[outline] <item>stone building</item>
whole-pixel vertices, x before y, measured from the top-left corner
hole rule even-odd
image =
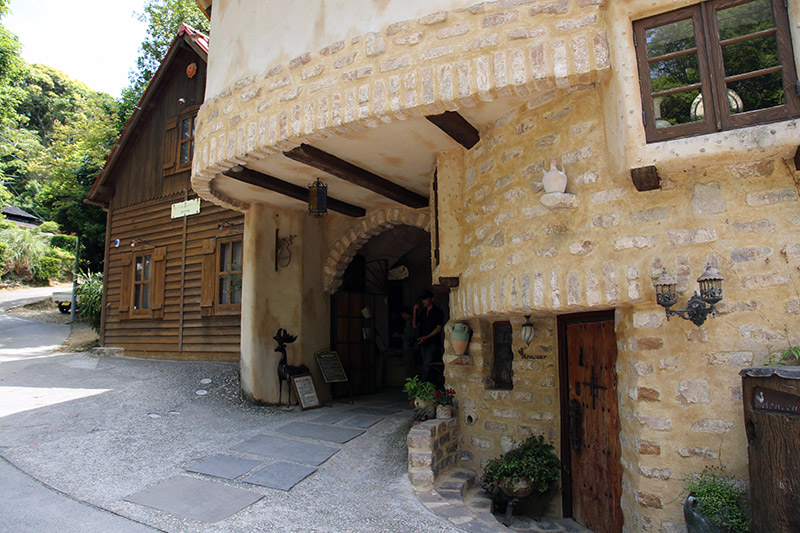
[[[780,1],[504,0],[474,4],[457,0],[241,2],[197,0],[212,20],[206,100],[199,112],[192,186],[202,198],[245,213],[241,362],[242,390],[256,402],[278,402],[272,335],[280,326],[299,336],[292,357],[314,367],[313,352],[342,344],[344,308],[360,309],[364,300],[336,300],[353,259],[380,236],[391,235],[398,250],[385,264],[391,269],[411,246],[400,231],[430,233],[430,284],[449,290],[436,298],[448,302],[450,322],[466,322],[474,332],[466,355],[456,356],[446,340],[446,382],[457,389],[460,458],[476,469],[526,435],[543,434],[554,442],[571,471],[550,512],[570,516],[596,530],[679,531],[683,527],[680,498],[684,475],[721,462],[737,477],[748,478],[739,371],[798,341],[800,240],[797,67],[800,56],[800,4]],[[725,277],[717,315],[699,326],[677,318],[667,321],[652,286],[664,268],[676,279],[681,309],[708,264]],[[330,215],[319,219],[307,215],[307,186],[319,176],[328,186]],[[542,179],[553,158],[569,178],[565,193],[544,193]],[[294,235],[292,262],[280,269],[275,264],[279,236]],[[529,316],[536,335],[528,346],[519,332]],[[367,374],[379,366],[353,357],[351,364]],[[743,51],[746,43],[761,43],[772,55]]]

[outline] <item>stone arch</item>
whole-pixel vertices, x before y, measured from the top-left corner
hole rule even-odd
[[[335,293],[342,283],[345,270],[361,247],[371,238],[395,226],[402,225],[410,225],[430,232],[430,215],[427,209],[423,208],[415,210],[406,208],[386,208],[373,211],[345,231],[332,247],[323,269],[323,287],[325,292],[329,294]]]

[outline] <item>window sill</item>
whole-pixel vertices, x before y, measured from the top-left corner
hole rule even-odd
[[[727,164],[751,160],[755,157],[761,159],[780,157],[785,159],[793,157],[800,144],[800,118],[785,121],[759,125],[721,132],[656,142],[641,145],[630,153],[630,167],[638,167],[655,164],[660,170],[677,171],[723,163]]]

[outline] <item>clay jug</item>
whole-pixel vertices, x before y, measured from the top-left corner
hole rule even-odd
[[[471,334],[471,331],[468,325],[464,323],[457,323],[452,326],[451,341],[456,355],[463,355],[466,353]]]
[[[567,177],[565,173],[558,169],[556,158],[551,158],[551,165],[549,171],[545,173],[542,182],[544,188],[546,193],[564,193],[566,188],[567,181]]]

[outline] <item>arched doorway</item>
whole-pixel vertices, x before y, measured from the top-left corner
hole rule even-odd
[[[431,270],[430,235],[427,230],[406,224],[392,226],[367,240],[355,253],[341,278],[341,285],[331,297],[331,346],[338,353],[349,379],[354,394],[372,393],[387,388],[401,388],[405,378],[417,373],[414,355],[403,350],[402,341],[393,334],[402,332],[403,324],[401,310],[403,306],[413,306],[422,291],[431,288]],[[448,292],[436,292],[436,304],[448,314]],[[346,390],[334,388],[334,395],[345,394]]]

